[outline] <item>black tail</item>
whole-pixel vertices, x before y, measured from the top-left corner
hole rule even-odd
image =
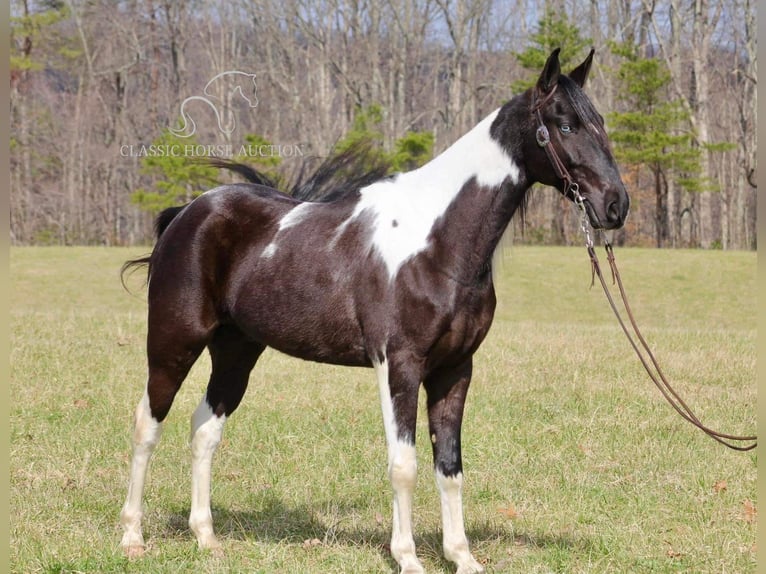
[[[249,182],[277,189],[280,187],[275,180],[250,166],[227,159],[223,158],[209,157],[199,161],[205,165],[229,170],[239,174]]]
[[[155,234],[157,241],[171,222],[188,204],[181,206],[176,206],[167,208],[160,212],[155,221]],[[127,272],[132,273],[139,268],[145,266],[147,267],[147,283],[151,273],[151,254],[127,261],[122,265],[120,277],[123,287],[128,290],[125,281],[125,276]]]

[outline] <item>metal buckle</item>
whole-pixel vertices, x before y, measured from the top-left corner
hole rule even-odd
[[[589,218],[587,214],[587,210],[584,203],[584,199],[579,192],[579,186],[576,182],[572,182],[569,186],[568,191],[572,193],[573,199],[576,206],[580,213],[580,227],[585,237],[586,248],[592,248],[594,244],[591,234],[591,227]]]
[[[548,131],[545,125],[540,125],[536,131],[536,139],[537,143],[540,147],[544,147],[550,143],[550,136]]]

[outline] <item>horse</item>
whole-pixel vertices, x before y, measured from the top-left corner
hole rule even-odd
[[[273,188],[252,172],[254,183],[232,183],[211,189],[184,206],[171,208],[157,217],[157,243],[149,256],[126,262],[125,267],[148,264],[148,382],[136,409],[128,494],[119,519],[124,530],[121,545],[130,557],[143,554],[142,497],[148,464],[173,400],[194,361],[207,347],[213,366],[204,396],[191,417],[192,491],[189,524],[200,548],[222,551],[214,532],[210,504],[212,460],[225,423],[241,402],[252,369],[267,346],[303,360],[375,369],[388,454],[387,469],[394,496],[390,552],[404,574],[424,572],[415,549],[412,527],[412,507],[417,469],[415,441],[419,389],[425,387],[435,480],[440,492],[444,557],[456,564],[458,574],[484,571],[469,549],[462,507],[463,471],[461,451],[461,423],[472,374],[473,356],[490,329],[496,304],[492,268],[493,255],[514,213],[523,208],[527,192],[535,181],[555,188],[585,209],[591,225],[598,230],[622,227],[629,211],[629,198],[612,154],[602,118],[583,91],[595,51],[567,75],[561,72],[558,48],[550,54],[535,85],[499,107],[434,159],[415,170],[347,186],[327,200],[302,201]]]

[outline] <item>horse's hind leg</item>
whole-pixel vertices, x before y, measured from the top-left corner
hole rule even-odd
[[[124,531],[121,543],[124,552],[130,557],[136,557],[142,555],[145,547],[141,527],[142,513],[142,498],[148,465],[153,451],[160,438],[161,430],[161,423],[152,417],[149,405],[148,394],[144,394],[135,411],[133,441],[133,452],[131,464],[128,494],[120,515],[120,520]]]
[[[248,341],[235,327],[223,326],[217,330],[208,346],[212,362],[212,372],[206,393],[193,415],[191,421],[192,481],[192,501],[189,519],[189,525],[197,539],[199,547],[218,551],[221,547],[214,534],[210,502],[210,493],[213,456],[220,441],[225,421],[239,405],[246,389],[250,372],[265,346]]]
[[[163,421],[167,415],[177,392],[191,367],[206,344],[207,332],[202,328],[198,333],[169,336],[166,331],[163,338],[152,337],[151,329],[147,347],[149,360],[149,373],[145,393],[138,404],[135,412],[133,440],[133,451],[127,497],[119,518],[124,531],[121,544],[127,556],[134,557],[142,555],[145,548],[141,526],[142,512],[142,499],[147,471],[151,456],[160,438]]]

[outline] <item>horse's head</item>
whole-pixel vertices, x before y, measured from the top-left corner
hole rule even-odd
[[[245,82],[246,88],[242,88],[240,92],[247,101],[250,107],[256,107],[258,104],[257,90],[256,79],[256,73],[247,74],[252,84],[252,89],[250,90],[249,82]],[[249,98],[244,94],[246,93],[242,91],[243,89],[247,91],[248,94],[251,94]]]
[[[527,118],[523,125],[527,126],[523,151],[528,176],[531,180],[555,187],[571,200],[577,199],[578,191],[582,198],[592,226],[598,229],[613,229],[623,226],[629,210],[629,198],[610,148],[602,117],[582,90],[592,64],[593,49],[584,61],[567,76],[561,73],[558,56],[560,49],[555,49],[549,57],[536,85],[525,94],[524,99],[528,106]]]

